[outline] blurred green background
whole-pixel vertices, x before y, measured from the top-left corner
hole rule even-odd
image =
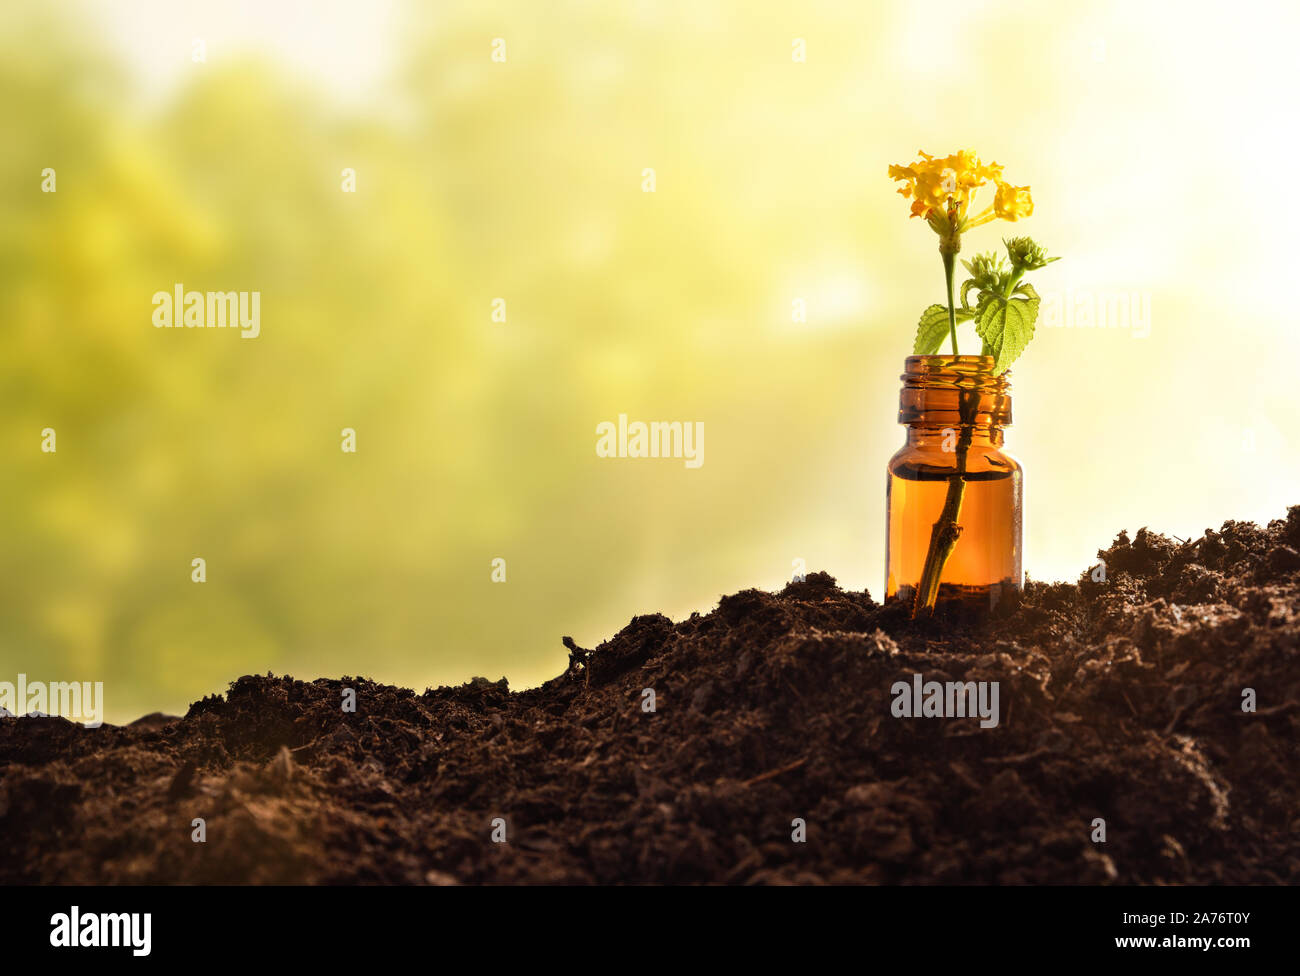
[[[1027,465],[1026,571],[1036,578],[1073,578],[1119,528],[1144,525],[1185,536],[1233,516],[1266,520],[1300,499],[1294,383],[1279,367],[1300,352],[1290,293],[1294,250],[1289,217],[1300,71],[1290,50],[1298,13],[1282,3],[1172,8],[1160,3],[484,3],[104,3],[8,3],[0,17],[0,506],[0,680],[104,680],[109,721],[171,711],[247,672],[366,676],[419,688],[480,675],[533,685],[564,669],[563,633],[593,645],[643,611],[684,615],[744,586],[779,587],[797,558],[879,598],[883,571],[884,465],[903,437],[895,421],[899,375],[922,307],[943,297],[936,243],[886,179],[887,164],[968,147],[1004,164],[1012,182],[1032,185],[1038,213],[1022,227],[1064,258],[1035,280],[1063,300],[1149,299],[1151,329],[1042,329],[1016,370],[1011,450]],[[261,291],[263,334],[153,329],[151,296],[179,281],[191,289]],[[597,458],[594,427],[616,417],[704,422],[705,464]],[[1003,223],[972,233],[967,254],[997,246]],[[340,452],[341,428],[357,429],[358,453]],[[57,454],[40,452],[44,427],[57,429]],[[207,560],[207,583],[190,582],[193,558]],[[357,171],[357,193],[340,192],[342,169]],[[57,171],[57,193],[40,192],[45,167]],[[493,299],[506,299],[507,322],[491,321]],[[657,192],[641,192],[644,168],[655,168]],[[496,557],[507,560],[507,582],[491,582]]]

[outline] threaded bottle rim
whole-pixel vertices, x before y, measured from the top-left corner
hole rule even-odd
[[[900,395],[899,422],[908,425],[944,427],[969,426],[1006,426],[1012,423],[1009,373],[994,375],[995,359],[990,356],[966,355],[907,356]]]

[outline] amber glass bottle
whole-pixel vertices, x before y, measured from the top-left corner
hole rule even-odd
[[[993,357],[933,355],[907,357],[900,400],[899,423],[906,425],[907,442],[889,461],[887,479],[887,540],[885,601],[905,601],[914,617],[955,612],[980,615],[1018,599],[1022,586],[1022,467],[1003,450],[1004,428],[1012,422],[1008,375],[995,376]]]

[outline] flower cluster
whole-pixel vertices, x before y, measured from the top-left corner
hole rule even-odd
[[[908,166],[894,165],[889,166],[889,177],[905,184],[897,191],[912,202],[911,214],[925,219],[937,233],[955,238],[966,230],[998,218],[1014,221],[1033,214],[1033,203],[1029,186],[1018,187],[1002,180],[1003,167],[997,163],[983,164],[974,151],[962,150],[952,155],[939,158],[920,151],[920,159]],[[991,182],[996,185],[994,201],[982,211],[970,216],[971,203],[977,190]]]

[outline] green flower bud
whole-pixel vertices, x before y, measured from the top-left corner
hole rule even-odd
[[[1014,269],[1021,271],[1038,270],[1057,258],[1048,258],[1046,250],[1028,237],[1017,237],[1004,241]]]
[[[998,288],[1005,281],[1006,273],[1001,257],[993,252],[977,255],[971,260],[963,263],[971,275],[975,288],[981,291],[986,291]]]

